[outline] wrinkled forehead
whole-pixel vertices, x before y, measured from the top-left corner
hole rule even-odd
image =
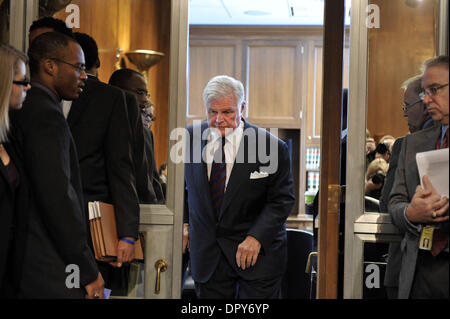
[[[426,69],[423,77],[422,78],[422,87],[427,88],[448,83],[449,77],[449,73],[448,68],[442,65],[437,65],[439,66],[433,66]]]

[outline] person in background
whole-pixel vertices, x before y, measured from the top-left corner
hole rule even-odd
[[[23,298],[103,298],[104,282],[88,243],[87,221],[83,208],[83,195],[76,148],[69,128],[63,114],[61,104],[62,99],[71,100],[76,99],[83,90],[86,77],[83,51],[74,39],[63,34],[55,32],[46,32],[33,39],[28,53],[30,64],[32,86],[23,105],[22,110],[12,113],[12,130],[24,160],[25,169],[29,175],[37,209],[30,211],[22,272],[18,296]],[[76,265],[79,275],[79,281],[73,286],[67,284],[67,269],[68,265]]]
[[[26,233],[26,223],[28,211],[28,183],[22,165],[16,150],[13,137],[9,135],[10,127],[9,112],[21,109],[27,93],[30,88],[30,84],[27,78],[26,66],[28,59],[24,53],[6,44],[0,43],[0,298],[11,298],[15,297],[18,281],[17,274],[23,263],[23,246],[18,244]]]
[[[160,181],[155,159],[154,141],[153,134],[151,129],[152,123],[155,119],[154,114],[154,105],[152,101],[150,101],[150,94],[147,89],[147,81],[141,73],[131,69],[121,69],[115,71],[111,76],[108,83],[131,93],[134,94],[138,101],[141,112],[144,138],[145,150],[148,166],[148,175],[152,185],[156,198],[156,203],[160,204],[165,202],[165,196]]]
[[[365,195],[377,199],[379,199],[381,195],[381,190],[383,186],[386,174],[390,165],[382,158],[375,158],[369,165],[366,172],[365,177]]]
[[[423,90],[421,85],[422,75],[418,75],[407,80],[403,83],[402,88],[404,91],[404,105],[402,108],[404,112],[404,116],[407,120],[410,133],[414,133],[434,125],[434,123],[425,105],[419,95]],[[388,298],[393,299],[397,298],[398,294],[398,279],[400,270],[402,254],[400,248],[400,243],[392,241],[389,245],[389,250],[384,281]],[[387,213],[388,209],[389,194],[391,192],[398,163],[398,159],[402,143],[404,137],[401,137],[396,139],[392,149],[388,171],[382,191],[380,199],[380,212]]]
[[[59,19],[56,19],[52,17],[44,17],[34,21],[31,25],[29,29],[28,39],[29,41],[29,45],[31,45],[31,42],[38,36],[43,33],[50,32],[58,32],[66,35],[70,37],[73,37],[72,29],[68,28],[65,23],[65,22]]]
[[[426,107],[436,125],[404,137],[402,144],[394,181],[388,205],[388,210],[396,227],[404,234],[401,244],[402,258],[399,279],[399,287],[398,298],[425,299],[432,298],[449,299],[449,249],[448,245],[449,215],[449,205],[448,198],[437,192],[427,175],[422,177],[423,187],[418,171],[416,160],[416,153],[448,148],[449,138],[449,61],[448,56],[439,56],[424,62],[421,84],[423,89],[421,96]],[[431,249],[423,246],[426,237],[432,242]]]
[[[137,181],[142,179],[137,179],[134,160],[138,161],[134,148],[134,136],[130,126],[130,114],[129,110],[136,106],[136,101],[127,99],[121,90],[101,82],[97,77],[100,62],[98,54],[97,44],[93,38],[86,34],[80,33],[74,33],[74,37],[80,44],[87,57],[86,64],[88,75],[85,91],[73,102],[64,102],[63,108],[67,115],[67,120],[77,146],[85,203],[84,209],[88,212],[88,202],[99,201],[109,203],[114,205],[117,229],[119,240],[117,246],[117,261],[110,263],[98,262],[100,270],[105,280],[106,287],[112,290],[111,294],[117,296],[127,295],[128,291],[129,263],[134,260],[134,244],[138,237],[139,217],[139,196],[141,189],[137,187]]]

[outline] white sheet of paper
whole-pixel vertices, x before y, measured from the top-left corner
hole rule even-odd
[[[449,197],[449,148],[444,149],[436,150],[426,152],[416,153],[416,160],[420,177],[421,185],[423,188],[423,183],[422,179],[425,174],[427,174],[433,186],[439,195]]]

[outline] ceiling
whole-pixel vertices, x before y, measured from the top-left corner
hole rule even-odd
[[[192,25],[323,25],[323,20],[324,0],[189,0],[189,23]],[[350,0],[346,0],[347,5],[346,24],[350,23],[348,13]]]

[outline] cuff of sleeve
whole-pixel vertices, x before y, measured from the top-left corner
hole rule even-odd
[[[407,207],[408,209],[409,205],[407,205],[404,210],[403,215],[406,222],[408,226],[409,227],[414,230],[420,233],[422,229],[422,225],[415,225],[409,221],[406,215]]]

